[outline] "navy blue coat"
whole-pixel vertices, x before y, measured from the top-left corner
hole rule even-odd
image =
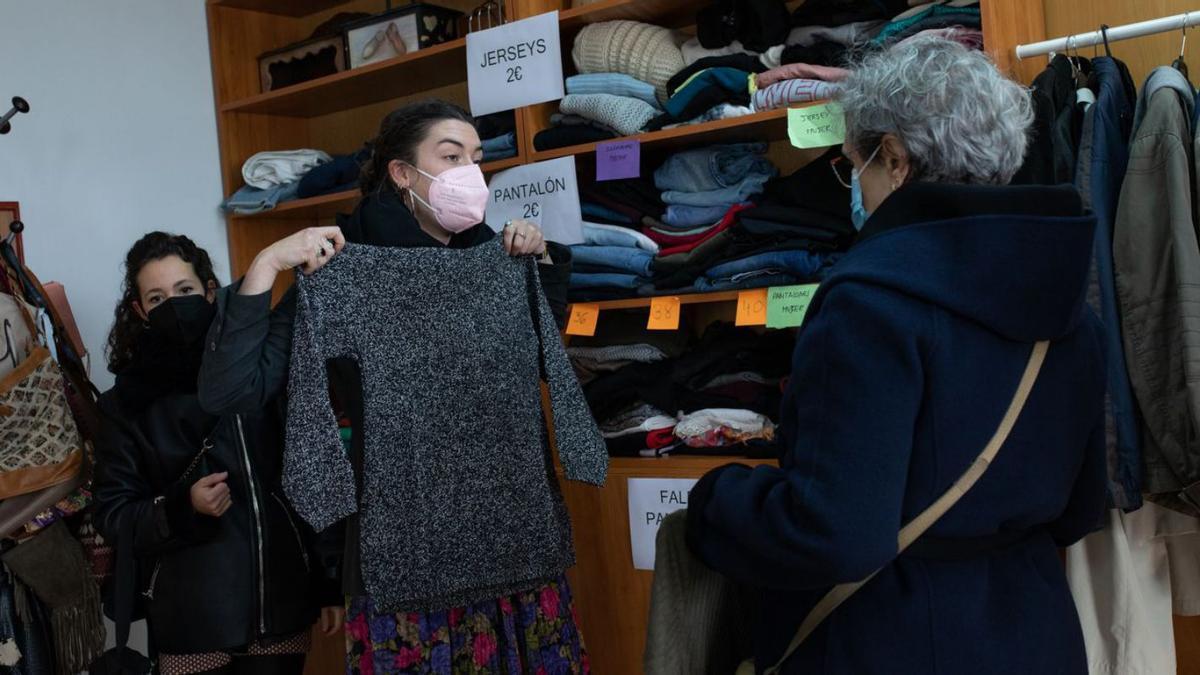
[[[688,514],[688,546],[711,567],[760,592],[755,652],[759,670],[775,662],[810,608],[833,584],[860,580],[882,566],[882,572],[827,619],[784,667],[784,674],[1086,674],[1082,632],[1056,548],[1071,544],[1099,525],[1105,502],[1103,399],[1105,371],[1098,324],[1084,303],[1094,226],[1073,188],[953,186],[917,183],[900,188],[873,214],[859,240],[823,283],[800,330],[789,387],[781,410],[781,467],[725,466],[707,474],[692,491]],[[1045,366],[1020,419],[986,476],[931,531],[922,545],[935,553],[896,557],[898,530],[941,495],[969,466],[995,431],[1016,389],[1035,340],[1053,340]]]

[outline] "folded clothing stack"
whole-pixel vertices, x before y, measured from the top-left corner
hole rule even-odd
[[[513,111],[503,111],[476,118],[476,128],[482,142],[483,155],[482,162],[490,162],[510,158],[516,156],[517,151],[515,115]]]
[[[661,256],[654,262],[655,284],[660,291],[677,288],[700,291],[731,290],[819,281],[856,236],[849,214],[849,192],[838,183],[828,164],[841,150],[834,148],[789,176],[774,178],[764,184],[763,192],[750,206],[737,209],[733,220],[724,231],[700,246],[683,254]]]
[[[885,47],[929,31],[956,28],[977,32],[981,30],[982,23],[978,0],[941,0],[920,5],[895,16],[871,41],[874,46]]]
[[[678,45],[685,39],[679,34],[666,28],[634,21],[619,20],[592,24],[583,28],[577,36],[573,45],[572,56],[577,71],[582,74],[611,73],[623,74],[654,86],[658,101],[666,101],[666,82],[685,65]]]
[[[534,138],[534,145],[539,151],[604,140],[623,135],[633,135],[641,132],[648,122],[657,116],[661,109],[654,86],[624,73],[590,73],[568,77],[565,83],[566,95],[560,103],[560,112],[551,118],[551,127],[540,131]]]
[[[579,170],[581,205],[584,219],[582,243],[573,247],[573,267],[570,285],[572,297],[584,297],[591,300],[612,299],[635,296],[650,284],[650,265],[660,246],[640,231],[640,224],[645,217],[659,218],[665,209],[657,189],[649,178],[595,181],[594,166],[580,166]]]
[[[849,70],[827,66],[799,63],[785,65],[754,75],[751,84],[751,108],[756,111],[766,110],[831,99],[837,91],[838,83],[849,75]]]
[[[628,363],[610,371],[595,373],[583,389],[612,454],[626,456],[665,454],[669,452],[694,454],[740,452],[755,456],[771,456],[783,381],[787,374],[794,345],[794,334],[789,331],[772,331],[761,334],[721,322],[710,325],[696,343],[656,361]],[[644,320],[644,314],[609,312],[602,323]],[[615,318],[620,313],[631,318]],[[598,335],[590,344],[604,338]],[[687,336],[682,330],[673,334]],[[656,333],[650,339],[661,339]]]
[[[789,176],[781,177],[764,153],[766,144],[731,144],[686,151],[671,156],[655,171],[653,184],[644,179],[595,183],[581,178],[582,207],[585,219],[583,244],[573,247],[575,264],[568,295],[575,302],[605,300],[674,293],[748,289],[819,281],[857,235],[849,216],[849,192],[839,184],[828,162],[840,152],[836,148]],[[657,198],[647,190],[663,190]]]

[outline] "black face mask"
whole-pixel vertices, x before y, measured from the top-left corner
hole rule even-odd
[[[163,302],[148,313],[148,319],[152,331],[165,342],[181,347],[191,346],[203,340],[215,315],[215,306],[206,299],[205,295],[195,294],[171,298]]]

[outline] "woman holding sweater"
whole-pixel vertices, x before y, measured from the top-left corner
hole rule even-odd
[[[472,248],[500,238],[511,256],[538,256],[541,282],[551,308],[560,320],[565,310],[570,257],[569,249],[544,242],[540,229],[531,222],[513,221],[498,234],[482,222],[486,185],[478,165],[483,151],[471,117],[458,106],[432,99],[407,105],[386,116],[361,179],[363,198],[351,216],[340,219],[338,228],[301,233],[317,267],[341,250],[344,243],[403,248],[427,247]],[[340,570],[347,603],[347,672],[352,674],[413,673],[588,673],[587,657],[574,617],[573,601],[565,577],[533,585],[517,593],[466,606],[439,608],[435,611],[393,613],[378,610],[362,581],[358,516],[343,521],[345,548]],[[218,318],[208,339],[213,351],[206,356],[201,381],[202,394],[217,407],[233,406],[240,400],[259,397],[263,381],[282,381],[286,375],[291,336],[290,323],[268,320],[266,299],[278,273],[289,273],[295,262],[277,255],[282,242],[260,252],[244,279],[218,298]],[[328,363],[334,392],[353,428],[349,457],[360,481],[364,451],[362,377],[354,360],[338,359]]]

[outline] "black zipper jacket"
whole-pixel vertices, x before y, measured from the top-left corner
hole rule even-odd
[[[283,402],[277,394],[252,403],[235,401],[239,405],[209,406],[198,396],[194,379],[160,387],[156,381],[171,377],[144,367],[118,375],[117,385],[100,398],[105,425],[97,447],[96,499],[98,528],[114,542],[124,520],[133,519],[133,547],[138,559],[139,583],[156,648],[165,653],[193,653],[236,648],[260,640],[284,637],[309,629],[323,604],[339,604],[334,583],[331,591],[314,559],[312,531],[293,513],[283,497],[279,482],[283,442]],[[189,489],[200,476],[227,470],[233,505],[219,519],[198,514],[191,507]],[[270,320],[290,322],[294,302],[285,301]],[[210,447],[194,470],[183,477],[207,440]],[[269,304],[269,294],[248,300]]]

